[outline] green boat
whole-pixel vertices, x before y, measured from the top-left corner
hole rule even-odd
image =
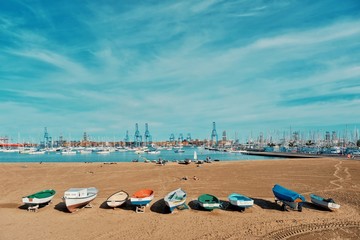
[[[220,204],[221,206],[220,200],[216,197],[212,195],[208,194],[204,194],[198,197],[198,201],[201,207],[207,210],[212,210],[218,208],[220,208]]]
[[[22,198],[22,202],[27,205],[40,205],[49,203],[55,195],[56,191],[52,189],[47,189],[24,197]]]

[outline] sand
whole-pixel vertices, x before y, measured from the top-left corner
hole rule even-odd
[[[0,240],[16,239],[181,239],[360,239],[360,161],[340,159],[325,158],[323,159],[307,159],[216,162],[198,167],[194,164],[184,165],[169,163],[163,166],[150,163],[120,163],[114,164],[92,163],[22,163],[0,164]],[[294,211],[281,211],[280,205],[275,204],[272,187],[277,183],[303,194],[309,202],[309,193],[316,193],[325,197],[331,197],[342,206],[336,213],[320,209],[309,203],[305,204],[302,212]],[[204,193],[214,194],[226,202],[228,194],[236,192],[252,197],[255,202],[253,207],[241,212],[234,209],[207,211],[201,211],[196,204],[197,197]],[[132,207],[126,206],[114,210],[107,208],[105,202],[108,196],[119,190],[124,190],[131,194],[142,188],[149,188],[155,190],[155,197],[144,213],[136,213]],[[73,213],[68,213],[61,198],[66,190],[71,187],[92,187],[99,188],[99,195],[92,203],[93,208],[85,208]],[[21,197],[50,187],[58,192],[50,205],[40,209],[36,213],[27,211],[22,205]],[[168,214],[163,198],[166,194],[180,186],[187,192],[189,209]],[[180,180],[187,175],[188,180]],[[199,179],[194,181],[193,175]]]

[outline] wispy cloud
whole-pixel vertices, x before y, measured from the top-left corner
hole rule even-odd
[[[358,41],[360,37],[360,20],[356,13],[360,6],[351,0],[334,11],[335,0],[327,4],[317,3],[307,7],[296,2],[230,1],[188,1],[180,2],[166,1],[155,4],[123,2],[100,5],[91,1],[57,5],[53,7],[43,5],[40,0],[30,5],[7,3],[0,12],[0,27],[4,37],[0,37],[0,59],[4,64],[6,70],[0,70],[0,79],[5,83],[2,108],[10,118],[2,120],[3,127],[15,130],[12,125],[19,117],[19,112],[25,112],[33,119],[27,123],[20,122],[17,127],[21,131],[28,131],[28,125],[35,131],[51,124],[63,132],[77,131],[77,135],[81,136],[84,129],[98,135],[116,132],[120,134],[132,129],[135,123],[143,124],[148,122],[154,135],[161,139],[167,138],[170,133],[191,132],[194,137],[205,138],[211,133],[211,121],[216,121],[221,129],[249,134],[249,129],[257,131],[269,128],[279,128],[285,125],[321,125],[321,121],[330,119],[333,124],[348,122],[356,123],[359,116],[354,113],[358,103],[360,47]],[[25,13],[19,15],[9,10],[15,7]],[[297,11],[301,5],[303,10],[301,14]],[[342,117],[337,116],[334,112],[340,112]]]

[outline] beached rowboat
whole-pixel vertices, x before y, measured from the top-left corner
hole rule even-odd
[[[300,194],[294,191],[288,189],[277,184],[275,184],[272,190],[275,196],[275,202],[282,202],[282,210],[286,210],[286,206],[288,206],[292,209],[295,210],[302,211],[302,207],[301,203],[305,201],[305,198]]]
[[[186,199],[186,192],[184,191],[180,188],[177,189],[171,192],[165,196],[164,200],[166,204],[169,208],[171,212],[177,207],[182,205],[185,203]]]
[[[326,199],[320,196],[314,194],[310,194],[311,202],[316,205],[327,209],[332,211],[340,208],[340,205],[335,203],[335,202],[332,198]]]
[[[125,203],[129,196],[127,192],[120,190],[122,191],[117,192],[113,194],[108,198],[106,202],[108,206],[113,208],[118,207]]]
[[[55,195],[56,191],[52,189],[47,189],[24,197],[22,198],[22,202],[27,205],[40,205],[49,203]]]
[[[216,197],[212,195],[208,194],[204,194],[198,197],[198,201],[201,207],[202,207],[207,210],[212,210],[216,208],[220,208],[221,204],[220,205],[220,200]]]
[[[228,196],[229,201],[232,205],[237,206],[243,208],[245,208],[252,207],[254,203],[254,200],[246,196],[237,193],[233,193]]]
[[[95,199],[98,193],[98,190],[94,187],[90,187],[88,188],[71,188],[66,191],[63,198],[67,208],[71,213],[76,211],[78,207],[79,208],[83,207],[87,205],[93,200]]]
[[[277,184],[275,184],[272,190],[275,196],[278,200],[292,202],[301,202],[305,201],[305,198],[300,194],[296,192],[285,188]]]
[[[149,189],[142,189],[136,192],[131,196],[130,201],[132,205],[142,206],[146,206],[148,204],[153,200],[154,196],[154,191]]]

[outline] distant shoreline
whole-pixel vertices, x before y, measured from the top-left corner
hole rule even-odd
[[[270,152],[252,151],[247,151],[242,153],[246,155],[261,156],[277,157],[288,158],[350,158],[359,159],[360,161],[360,156],[345,155],[335,154],[306,154],[302,153],[282,152]]]

